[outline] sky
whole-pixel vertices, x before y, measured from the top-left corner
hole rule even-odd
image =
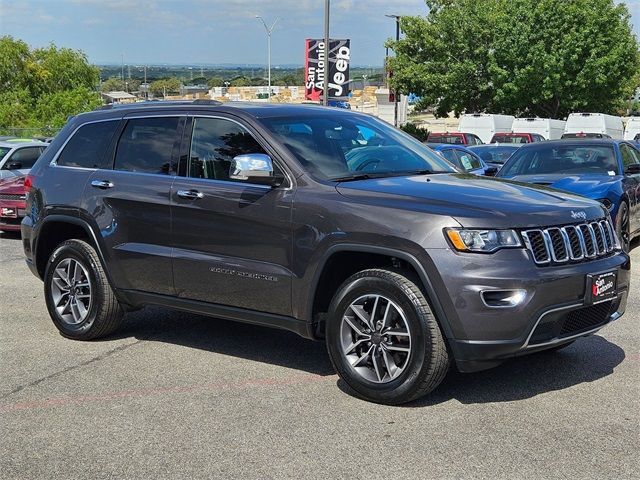
[[[324,0],[0,0],[0,35],[9,35],[23,40],[34,48],[50,44],[83,50],[93,64],[120,64],[124,54],[124,64],[265,64],[267,55],[266,31],[255,15],[262,15],[269,25],[279,17],[272,35],[272,65],[304,64],[304,38],[322,38]],[[426,15],[427,9],[424,0],[331,0],[331,38],[351,38],[351,64],[361,66],[382,66],[384,56],[384,41],[395,35],[395,21],[384,14],[411,15]],[[626,0],[632,14],[635,32],[640,36],[640,0]]]

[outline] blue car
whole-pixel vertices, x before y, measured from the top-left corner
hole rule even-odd
[[[492,144],[472,145],[468,146],[469,150],[481,157],[485,164],[491,167],[495,167],[498,171],[515,151],[519,149],[522,144],[513,143],[507,144],[494,143]]]
[[[437,152],[448,161],[465,172],[478,175],[486,175],[490,176],[495,175],[497,169],[486,165],[484,161],[477,155],[463,146],[454,144],[440,143],[427,143],[428,146]]]
[[[551,141],[527,144],[519,148],[498,172],[496,177],[547,186],[584,196],[601,202],[610,212],[622,247],[628,252],[630,241],[640,233],[640,151],[633,143],[621,140],[601,139],[589,139],[585,140],[571,140]]]

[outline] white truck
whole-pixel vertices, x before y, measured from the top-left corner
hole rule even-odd
[[[621,117],[599,113],[571,113],[568,117],[562,138],[599,137],[618,139],[623,139],[623,123]]]
[[[464,114],[460,117],[458,132],[475,134],[485,143],[489,143],[495,133],[510,133],[515,117],[510,115],[504,115],[480,113]]]
[[[626,124],[624,135],[624,140],[635,140],[636,136],[640,135],[640,117],[630,117]]]
[[[560,139],[565,129],[566,122],[562,120],[551,119],[547,118],[516,118],[513,122],[511,131],[514,133],[533,133],[541,135],[547,140]]]

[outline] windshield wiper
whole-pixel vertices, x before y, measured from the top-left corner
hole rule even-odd
[[[353,174],[355,175],[345,176],[341,177],[331,178],[331,181],[338,182],[343,182],[352,181],[363,180],[373,178],[370,174]]]

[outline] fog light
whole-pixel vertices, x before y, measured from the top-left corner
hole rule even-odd
[[[486,290],[481,292],[481,297],[484,304],[489,307],[494,308],[504,308],[515,307],[521,304],[526,299],[526,290],[520,289],[514,290]]]

